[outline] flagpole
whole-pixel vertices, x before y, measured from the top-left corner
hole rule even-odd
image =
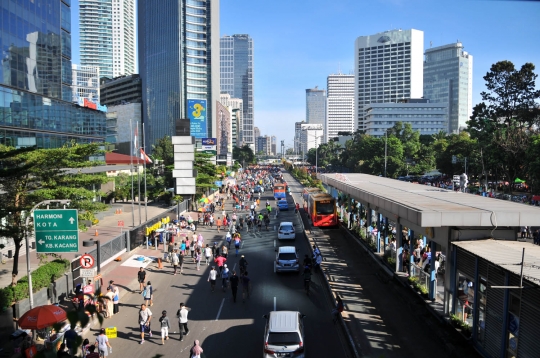
[[[138,201],[139,221],[139,225],[143,224],[142,223],[141,210],[141,192],[140,171],[140,167],[139,169],[140,161],[140,155],[137,155],[140,153],[140,149],[138,145],[139,140],[139,136],[137,136],[137,142],[136,144],[138,153],[136,153],[137,157],[137,171],[138,191]],[[137,129],[137,134],[138,132],[138,120],[136,123]]]
[[[146,155],[145,153],[143,160],[144,170],[144,194],[145,214],[145,221],[148,221],[147,208],[147,189],[146,172],[147,168],[146,167]],[[142,127],[143,145],[143,149],[146,153],[145,140],[144,123],[142,123]]]
[[[132,119],[130,119],[130,155],[130,166],[131,186],[131,191],[132,221],[132,227],[134,227],[134,200],[133,173],[133,134]]]

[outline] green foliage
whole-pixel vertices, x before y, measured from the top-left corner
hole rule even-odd
[[[396,265],[396,259],[392,257],[387,257],[387,259],[386,260],[389,265],[393,267]]]
[[[243,166],[245,165],[246,166],[250,164],[254,164],[256,160],[255,154],[247,144],[240,148],[236,147],[233,148],[233,157],[235,161],[236,161]]]
[[[70,268],[70,261],[63,259],[56,259],[53,261],[45,264],[32,272],[32,282],[33,292],[37,292],[43,288],[48,287],[50,283],[59,278]],[[10,286],[0,289],[0,308],[4,309],[10,306],[13,302],[17,302],[28,297],[29,296],[28,281],[28,277],[24,276],[19,280],[15,286]]]
[[[157,141],[152,147],[152,158],[162,161],[165,166],[169,166],[174,165],[174,151],[171,137],[165,136]]]

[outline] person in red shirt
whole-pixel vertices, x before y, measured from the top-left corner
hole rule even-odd
[[[220,231],[221,227],[223,224],[223,222],[219,216],[216,222],[218,234]]]
[[[217,265],[218,265],[219,271],[219,276],[221,276],[223,268],[223,266],[227,260],[226,258],[222,256],[219,256],[214,259],[214,260]]]

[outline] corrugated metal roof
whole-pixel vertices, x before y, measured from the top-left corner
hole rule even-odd
[[[398,217],[402,217],[421,227],[445,227],[449,226],[470,227],[503,227],[540,226],[540,207],[532,206],[509,201],[456,192],[430,186],[410,183],[387,178],[364,174],[355,173],[351,174],[318,174],[323,183],[331,186],[343,192],[350,194],[356,199],[370,204],[373,210],[381,209]]]
[[[491,240],[462,241],[455,241],[451,243],[465,250],[519,276],[521,271],[522,253],[524,247],[525,249],[524,265],[523,272],[524,278],[533,283],[540,286],[540,246],[525,242],[517,241]]]

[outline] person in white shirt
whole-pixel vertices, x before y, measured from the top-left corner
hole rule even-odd
[[[189,334],[188,323],[188,312],[192,309],[187,307],[186,307],[184,303],[180,303],[180,308],[177,312],[177,315],[176,315],[179,320],[179,325],[180,341],[184,340],[183,339],[183,335],[187,335]]]
[[[215,265],[214,267],[213,265],[209,274],[208,281],[209,283],[210,281],[211,287],[212,292],[214,292],[216,280],[217,278],[217,272],[215,269]]]
[[[209,244],[207,244],[204,250],[205,260],[206,260],[206,264],[209,265],[210,259],[212,255],[212,250],[209,246]]]
[[[152,317],[152,313],[148,307],[144,304],[141,304],[141,308],[139,312],[139,320],[141,335],[141,339],[140,344],[144,344],[144,340],[145,330],[149,332],[149,337],[152,337],[152,333],[151,331],[150,324]]]

